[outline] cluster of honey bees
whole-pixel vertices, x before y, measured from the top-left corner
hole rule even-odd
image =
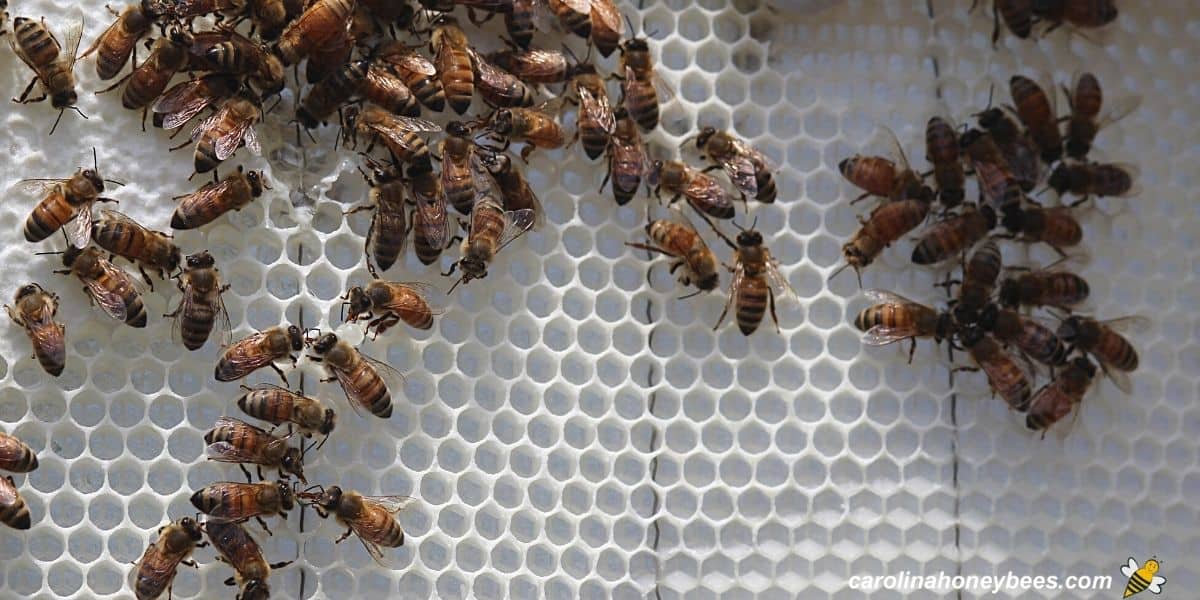
[[[1027,39],[1034,35],[1036,29],[1041,28],[1044,35],[1066,25],[1075,30],[1091,29],[1103,27],[1115,21],[1119,14],[1115,0],[993,0],[993,28],[992,41],[997,43],[1000,33],[1000,23],[1003,22],[1008,31],[1020,39]]]
[[[931,266],[960,263],[960,277],[940,283],[953,297],[943,311],[885,290],[868,290],[865,295],[876,303],[860,312],[853,322],[871,346],[911,340],[910,362],[917,338],[927,338],[967,352],[977,368],[985,373],[991,388],[1014,410],[1026,413],[1026,426],[1044,432],[1068,415],[1082,400],[1100,368],[1122,391],[1131,392],[1128,374],[1138,368],[1138,353],[1120,330],[1146,325],[1145,318],[1133,316],[1104,321],[1076,313],[1090,297],[1089,282],[1069,269],[1072,260],[1082,257],[1083,230],[1077,218],[1081,206],[1096,197],[1122,197],[1136,193],[1136,169],[1131,165],[1090,161],[1093,143],[1102,128],[1135,109],[1137,98],[1105,102],[1097,77],[1085,72],[1065,91],[1070,113],[1060,118],[1055,109],[1057,89],[1018,74],[1009,81],[1012,106],[989,107],[974,115],[976,123],[958,130],[945,118],[935,116],[927,122],[925,143],[930,172],[922,175],[909,167],[897,145],[900,162],[881,156],[852,156],[839,165],[846,180],[882,201],[868,216],[860,217],[861,227],[843,247],[844,264],[860,274],[890,245],[932,218],[936,220],[919,232],[911,257],[913,264]],[[1043,244],[1061,258],[1043,268],[1003,264],[1000,242],[1006,240],[1025,245]],[[1060,198],[1060,205],[1043,206],[1036,188],[1042,185]],[[966,202],[968,175],[974,176],[979,202]],[[1048,372],[1049,382],[1035,391],[1035,373]]]

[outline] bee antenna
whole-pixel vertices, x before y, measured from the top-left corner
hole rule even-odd
[[[94,169],[97,173],[99,171],[98,166],[98,155],[95,146],[93,146],[92,149],[93,157]]]
[[[701,211],[692,205],[696,212],[724,242],[736,251],[738,248],[737,244],[733,242],[730,238],[717,228],[713,222]]]
[[[65,253],[64,251],[50,251],[48,252],[39,252],[33,253],[36,255],[61,255]]]
[[[677,299],[684,300],[696,296],[702,293],[704,290],[698,289],[692,293],[681,296]]]
[[[632,33],[635,29],[629,16],[627,12],[626,14],[623,15],[625,20],[629,27],[630,32]]]
[[[833,272],[827,279],[827,283],[832,281],[833,279],[847,268],[851,266],[850,263],[847,262]],[[860,281],[860,287],[861,285],[861,279]]]

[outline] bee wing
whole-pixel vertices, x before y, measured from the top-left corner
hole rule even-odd
[[[378,62],[372,62],[366,73],[366,79],[371,86],[380,89],[387,90],[389,95],[395,96],[408,95],[413,95],[401,78],[397,75],[385,64]]]
[[[766,171],[772,171],[776,169],[776,165],[765,154],[741,140],[734,140],[734,146],[737,153],[749,159],[756,167]]]
[[[432,132],[442,130],[437,124],[423,119],[408,117],[387,113],[387,119],[383,122],[372,122],[367,125],[373,132],[386,138],[397,146],[407,149],[412,149],[411,145],[404,134],[410,132]]]
[[[248,451],[237,447],[230,443],[225,441],[219,441],[208,445],[206,452],[209,459],[218,462],[259,464],[263,462],[263,458],[260,453]]]
[[[513,211],[508,211],[504,213],[504,218],[505,226],[497,244],[497,253],[510,243],[532,228],[536,220],[536,214],[534,209],[520,209]]]
[[[873,302],[879,304],[920,304],[916,302],[893,292],[887,290],[877,289],[868,289],[863,292],[866,297]]]
[[[226,109],[223,107],[218,110],[202,121],[193,129],[190,138],[193,142],[198,141],[201,136],[224,116]]]
[[[1127,577],[1131,577],[1138,568],[1138,564],[1134,558],[1130,557],[1128,561],[1127,565],[1121,567],[1121,572],[1123,576]]]
[[[471,59],[474,67],[476,76],[482,81],[484,81],[490,86],[496,88],[505,88],[515,76],[488,61],[482,56],[477,53],[472,47],[468,47],[467,52]]]
[[[19,494],[10,476],[0,477],[0,507],[5,507],[10,506],[18,500]]]
[[[1147,588],[1147,590],[1154,594],[1158,594],[1162,592],[1161,585],[1166,583],[1166,579],[1163,577],[1158,575],[1154,575],[1150,583]]]
[[[1116,318],[1099,322],[1115,332],[1125,333],[1137,330],[1144,330],[1153,326],[1153,321],[1146,317],[1137,315]]]
[[[385,55],[384,60],[403,69],[424,75],[428,77],[434,77],[438,73],[434,63],[422,55],[411,50],[406,53]]]
[[[585,88],[580,87],[578,91],[579,92],[581,109],[600,124],[603,130],[611,134],[615,130],[616,118],[606,94],[598,97],[593,95]]]
[[[625,28],[625,24],[620,11],[612,0],[592,0],[591,5],[591,17],[594,23],[598,20],[603,26],[615,33],[619,37],[623,36]]]
[[[116,289],[110,290],[101,285],[98,279],[89,279],[84,282],[85,286],[95,303],[100,306],[102,310],[111,317],[119,321],[125,321],[127,314],[127,310],[122,293],[124,289],[134,286],[126,274],[110,262],[102,259],[101,264],[107,275],[118,282]]]
[[[19,181],[16,186],[20,191],[31,194],[44,194],[53,191],[59,191],[54,188],[67,181],[67,179],[39,178],[41,179],[24,179]]]
[[[414,281],[406,281],[404,282],[392,282],[388,285],[393,289],[393,297],[392,302],[387,303],[385,309],[398,314],[419,314],[427,311],[437,315],[445,311],[432,307],[428,301],[429,295],[434,289],[430,284]]]
[[[1107,364],[1101,361],[1101,367],[1104,374],[1118,389],[1126,394],[1132,394],[1133,387],[1131,381],[1127,372],[1108,367]]]
[[[758,190],[755,167],[752,161],[746,156],[739,154],[735,154],[720,161],[723,168],[738,191],[750,199],[758,195]]]
[[[67,58],[67,71],[72,70],[74,65],[78,58],[78,49],[81,41],[84,23],[82,15],[80,15],[77,21],[73,22],[64,33],[64,37],[67,42],[65,50]]]
[[[389,365],[358,351],[359,356],[382,378],[389,393],[396,392],[403,389],[407,380],[403,374]],[[350,373],[340,369],[330,368],[343,390],[349,403],[359,416],[368,417],[366,410],[355,398],[363,395],[365,391],[356,385],[356,378],[352,377]]]
[[[437,193],[432,195],[420,193],[413,189],[413,194],[421,219],[421,224],[424,234],[431,246],[443,248],[450,236],[446,197],[439,184]]]
[[[898,171],[908,170],[911,168],[905,152],[902,145],[894,131],[891,128],[884,125],[879,125],[876,129],[869,143],[871,148],[877,148],[882,147],[887,149],[887,153],[883,156],[892,156],[897,159]]]
[[[882,346],[913,337],[917,332],[911,328],[903,328],[889,327],[881,325],[877,325],[868,330],[864,335],[863,342],[868,345],[873,346]]]
[[[116,210],[107,208],[101,208],[100,213],[102,219],[111,221],[142,231],[147,231],[147,228],[142,225],[132,218]]]
[[[264,351],[261,347],[266,337],[265,332],[258,332],[240,340],[229,347],[221,355],[220,360],[227,362],[239,373],[248,373],[272,363],[272,358],[270,354]]]
[[[696,205],[710,204],[722,208],[729,207],[731,211],[734,200],[721,186],[715,179],[702,174],[698,174],[690,179],[683,192],[686,197]]]
[[[380,231],[407,233],[407,224],[403,204],[395,206],[388,203],[380,203],[374,211],[367,238],[375,239],[372,237],[378,235]],[[400,247],[402,252],[406,244],[407,236],[400,234]]]
[[[80,58],[84,58],[88,56],[98,49],[101,44],[111,35],[114,35],[121,23],[121,19],[118,17],[98,36],[93,44],[78,57]]]
[[[176,85],[167,90],[153,105],[153,111],[157,114],[164,114],[162,125],[164,129],[173,129],[182,125],[212,103],[212,98],[197,91],[206,85],[204,77],[189,80]]]
[[[92,202],[87,202],[79,208],[74,218],[64,227],[65,233],[68,239],[73,246],[80,249],[86,248],[90,242],[93,225]]]
[[[415,498],[407,496],[397,495],[385,495],[383,496],[364,496],[363,500],[370,504],[376,505],[390,514],[394,515],[398,513],[409,505],[415,502]]]
[[[766,264],[766,274],[769,285],[776,289],[782,297],[789,300],[798,301],[798,295],[792,287],[785,276],[779,271],[778,266],[768,250]]]
[[[1103,128],[1113,124],[1127,116],[1139,107],[1142,100],[1141,96],[1133,95],[1115,99],[1107,103],[1104,109],[1104,113],[1098,121],[1098,127]]]
[[[61,364],[66,359],[65,332],[65,325],[52,322],[51,317],[47,314],[44,321],[40,323],[27,324],[27,331],[33,345],[52,357],[56,362]]]
[[[253,124],[252,124],[246,128],[243,139],[248,150],[253,154],[257,156],[261,156],[261,147]]]

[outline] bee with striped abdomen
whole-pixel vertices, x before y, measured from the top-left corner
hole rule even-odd
[[[753,198],[760,202],[770,203],[775,201],[777,194],[773,173],[774,168],[764,154],[724,131],[719,131],[712,127],[705,127],[696,138],[696,146],[706,155],[707,159],[724,169],[734,186],[747,198]]]
[[[209,106],[223,101],[233,95],[240,87],[240,83],[235,76],[222,73],[212,73],[180,83],[166,90],[153,106],[153,122],[155,126],[167,129],[174,129],[184,125]]]
[[[414,253],[422,264],[428,265],[437,261],[443,251],[453,243],[450,229],[451,225],[447,214],[446,199],[439,176],[425,170],[409,174],[409,188],[416,206],[410,211],[410,221],[413,232]],[[443,162],[443,171],[447,168]]]
[[[655,129],[658,125],[660,114],[660,104],[665,103],[674,97],[674,93],[658,74],[646,39],[635,37],[624,42],[621,46],[621,57],[617,73],[623,76],[622,87],[623,96],[622,101],[629,114],[639,126],[648,131]]]
[[[446,127],[446,135],[440,143],[440,148],[442,159],[440,179],[446,200],[462,214],[470,214],[476,194],[475,179],[472,170],[473,157],[476,151],[476,145],[468,126],[458,121],[450,121]]]
[[[984,166],[983,181],[992,187],[984,192],[994,206],[1004,198],[1009,174],[1023,192],[1031,192],[1040,181],[1043,171],[1043,166],[1036,146],[1030,137],[1009,114],[1009,109],[991,107],[977,114],[979,126],[989,134],[990,139],[985,138],[972,148],[971,163]]]
[[[654,188],[655,193],[659,195],[663,189],[673,195],[671,203],[678,201],[681,197],[686,199],[696,210],[705,215],[720,219],[732,219],[735,213],[733,196],[726,191],[716,179],[678,160],[660,161],[655,161],[649,175],[649,182]]]
[[[1024,411],[1028,408],[1031,394],[1031,378],[1014,358],[1004,350],[996,340],[977,325],[967,325],[958,332],[957,338],[979,368],[983,370],[987,377],[992,391],[1003,399],[1013,410]]]
[[[404,164],[407,170],[433,170],[429,147],[420,134],[441,131],[441,126],[427,120],[396,115],[374,105],[367,105],[360,109],[352,108],[345,111],[346,129],[348,135],[363,135],[369,137],[373,143],[377,139],[383,142],[391,153],[397,168]]]
[[[393,375],[402,382],[404,377],[389,366],[364,355],[348,343],[340,339],[333,333],[326,333],[315,339],[305,341],[315,354],[310,354],[309,359],[322,363],[331,376],[340,384],[351,406],[360,414],[364,409],[381,418],[389,418],[392,413],[392,403],[390,390],[380,371]]]
[[[965,264],[960,288],[954,304],[953,314],[959,323],[973,322],[978,316],[978,311],[982,310],[989,303],[1002,267],[1002,257],[999,247],[995,241],[989,239],[978,246]]]
[[[230,284],[223,284],[213,257],[206,251],[187,256],[185,269],[178,277],[178,288],[183,295],[179,305],[174,312],[163,316],[175,319],[175,331],[181,335],[183,346],[189,350],[197,350],[203,346],[217,323],[221,324],[226,342],[232,328],[221,295],[230,288]]]
[[[92,205],[97,201],[111,201],[100,196],[104,189],[105,181],[99,173],[95,149],[93,149],[94,165],[92,169],[81,168],[68,179],[26,179],[18,183],[21,188],[28,191],[45,194],[26,219],[23,229],[25,240],[35,243],[46,239],[62,228],[73,248],[85,248],[90,241],[93,225]]]
[[[736,241],[731,240],[703,215],[704,219],[723,241],[734,250],[736,257],[734,266],[729,269],[733,272],[733,279],[730,285],[730,296],[714,328],[718,329],[732,305],[735,309],[735,314],[739,329],[746,336],[754,334],[768,308],[778,333],[780,330],[775,305],[777,290],[779,294],[796,299],[795,292],[782,274],[778,271],[777,262],[764,244],[762,234],[753,228],[744,229],[734,223],[739,230]]]
[[[444,91],[446,99],[452,109],[459,115],[463,115],[470,106],[475,89],[475,78],[467,35],[459,28],[457,21],[450,17],[442,16],[434,27],[430,41],[436,55],[434,63]]]
[[[1032,9],[1035,17],[1050,24],[1047,33],[1065,24],[1083,28],[1095,28],[1102,27],[1114,21],[1118,17],[1119,13],[1114,0],[1033,0]]]
[[[518,77],[489,62],[486,58],[468,46],[466,50],[474,67],[475,87],[484,102],[493,107],[525,107],[532,106],[534,102],[532,89]]]
[[[397,41],[391,41],[377,46],[375,52],[379,60],[387,63],[401,79],[407,88],[411,90],[421,104],[435,112],[440,112],[444,110],[446,99],[445,91],[437,67],[430,60],[419,54],[412,48]]]
[[[1030,430],[1046,432],[1050,427],[1068,415],[1072,409],[1080,404],[1095,376],[1096,368],[1086,357],[1076,357],[1055,375],[1054,379],[1038,390],[1032,397],[1026,417],[1026,425]]]
[[[695,285],[698,293],[712,291],[719,285],[718,267],[720,263],[691,223],[682,212],[673,209],[669,218],[649,221],[644,228],[648,239],[647,243],[625,243],[629,246],[664,255],[671,259],[670,270],[672,274],[682,268],[678,281],[684,286]]]
[[[260,155],[261,149],[254,127],[262,116],[262,110],[257,99],[245,93],[226,100],[219,110],[199,125],[192,133],[191,141],[196,143],[194,155],[194,168],[196,174],[214,171],[220,163],[230,157],[243,145],[253,154]],[[216,172],[213,181],[217,181]]]
[[[102,209],[98,220],[92,230],[92,239],[97,246],[111,253],[136,263],[143,278],[153,291],[153,283],[146,270],[156,271],[160,279],[178,270],[182,257],[180,250],[174,243],[169,235],[149,229],[123,214],[114,210]]]
[[[1065,256],[1063,249],[1077,246],[1082,240],[1083,231],[1079,223],[1072,214],[1070,207],[1061,207],[1043,208],[1037,207],[1021,208],[1018,204],[1006,206],[1001,223],[1011,234],[1027,242],[1043,242],[1055,249],[1060,255]]]
[[[179,202],[172,216],[171,227],[177,230],[194,229],[210,223],[231,210],[239,210],[262,195],[264,189],[270,189],[261,170],[245,172],[239,164],[237,171],[231,173],[218,183],[208,183],[195,192],[174,198]]]
[[[1042,364],[1052,367],[1058,367],[1067,364],[1069,350],[1050,325],[1039,319],[1019,313],[1013,310],[1002,308],[995,304],[989,304],[980,311],[977,323],[980,327],[1002,343],[1014,346],[1024,355]]]
[[[15,102],[21,103],[40,102],[49,98],[53,107],[60,111],[50,131],[52,136],[64,111],[70,108],[86,118],[76,105],[78,98],[76,90],[76,81],[73,71],[82,34],[83,18],[69,27],[65,35],[68,44],[64,49],[45,25],[44,20],[35,20],[24,17],[16,17],[13,21],[13,36],[16,40],[9,40],[14,52],[36,75]],[[35,84],[40,84],[44,94],[36,98],[28,98]]]
[[[238,407],[247,415],[278,426],[287,424],[290,432],[293,426],[305,437],[310,437],[316,433],[327,437],[336,425],[336,412],[331,408],[325,408],[319,400],[291,391],[286,388],[269,384],[261,384],[254,388],[242,388],[247,392],[237,400]]]
[[[169,593],[179,565],[197,566],[195,562],[189,559],[194,549],[200,545],[203,529],[201,524],[191,517],[183,517],[178,521],[159,528],[159,538],[148,547],[141,558],[136,564],[133,574],[133,586],[137,600],[152,600],[158,598],[165,591]]]
[[[1143,329],[1149,327],[1150,321],[1144,317],[1132,316],[1104,321],[1100,321],[1089,317],[1073,316],[1063,320],[1058,329],[1058,335],[1065,343],[1090,355],[1099,361],[1102,368],[1118,388],[1127,393],[1132,393],[1132,387],[1127,374],[1137,369],[1139,362],[1137,351],[1129,341],[1118,332],[1133,328]]]
[[[1076,274],[1064,270],[1055,269],[1026,272],[1016,277],[1005,278],[1001,283],[998,297],[1002,306],[1013,308],[1020,306],[1050,306],[1067,310],[1084,302],[1090,294],[1090,288],[1086,280]]]
[[[886,202],[878,206],[864,219],[860,217],[861,227],[842,248],[845,264],[830,275],[830,281],[848,267],[854,267],[861,288],[861,271],[872,263],[884,249],[922,223],[928,214],[931,205],[922,199],[910,199]]]
[[[469,219],[468,235],[461,244],[462,256],[445,275],[451,275],[460,268],[463,274],[454,286],[487,276],[490,263],[501,250],[532,227],[536,218],[533,210],[527,209],[505,211],[494,182],[485,173],[476,179],[476,197]]]
[[[937,185],[937,197],[942,206],[947,209],[955,207],[962,203],[965,196],[965,175],[958,137],[950,123],[942,117],[934,116],[928,120],[925,132],[926,152],[926,160],[932,165],[934,178]]]
[[[624,205],[630,202],[641,186],[644,178],[650,174],[651,166],[637,125],[623,107],[617,110],[615,127],[607,148],[608,169],[600,190],[611,179],[613,196],[618,205]]]
[[[1086,163],[1068,164],[1064,163],[1057,166],[1050,175],[1047,185],[1061,195],[1070,194],[1082,197],[1071,206],[1083,203],[1092,196],[1126,197],[1138,194],[1141,190],[1134,181],[1139,172],[1135,165],[1120,163],[1107,164],[1099,163]]]
[[[1095,138],[1100,130],[1129,114],[1140,104],[1140,99],[1136,96],[1119,99],[1113,102],[1104,116],[1100,115],[1104,100],[1102,89],[1096,77],[1090,73],[1082,73],[1077,78],[1072,88],[1064,88],[1071,112],[1068,122],[1065,147],[1067,157],[1082,161],[1090,151]]]
[[[340,543],[352,534],[357,535],[369,554],[380,564],[386,564],[380,547],[398,547],[403,545],[405,536],[395,515],[414,499],[403,496],[365,496],[353,491],[343,491],[339,486],[331,486],[319,493],[302,492],[299,498],[315,508],[322,517],[326,518],[331,514],[348,530],[335,541]]]
[[[311,129],[315,128],[344,106],[358,91],[366,79],[370,63],[365,59],[347,63],[330,75],[313,85],[303,97],[296,112],[297,120],[305,127]]]
[[[241,524],[229,522],[209,521],[204,526],[205,533],[218,555],[217,559],[230,565],[235,571],[235,575],[224,581],[225,585],[238,585],[238,600],[266,600],[271,595],[267,580],[272,570],[287,566],[294,561],[286,561],[270,564],[264,559],[261,548]]]
[[[82,250],[70,247],[63,254],[63,264],[67,269],[53,271],[59,274],[73,274],[85,284],[84,290],[88,295],[94,305],[98,305],[109,316],[132,327],[141,328],[146,326],[147,316],[140,293],[129,275],[106,259],[98,249],[89,247]]]
[[[544,224],[545,214],[540,201],[518,168],[506,153],[484,150],[476,153],[478,161],[485,167],[496,183],[502,198],[503,207],[505,211],[531,210],[534,214],[534,229],[540,228]]]
[[[856,328],[865,333],[864,343],[873,346],[881,346],[910,339],[909,363],[914,356],[917,338],[930,338],[939,343],[950,338],[955,331],[955,325],[950,313],[938,311],[928,306],[921,304],[889,291],[877,289],[868,289],[864,293],[875,304],[864,309],[857,315],[854,321]]]
[[[972,204],[967,204],[959,214],[951,216],[931,226],[925,230],[914,248],[912,255],[912,263],[920,265],[932,265],[954,257],[969,249],[985,237],[996,224],[996,215],[992,208],[986,205],[977,210]]]
[[[609,146],[612,135],[616,127],[616,117],[610,103],[604,80],[597,74],[591,65],[579,65],[580,72],[573,77],[570,85],[576,97],[579,107],[576,126],[576,138],[581,140],[586,155],[591,159],[595,159],[602,155]]]
[[[1063,142],[1054,105],[1055,89],[1050,87],[1049,94],[1046,89],[1031,79],[1020,75],[1014,75],[1010,80],[1010,93],[1019,118],[1026,127],[1031,138],[1038,149],[1043,162],[1051,164],[1059,160],[1063,152]]]
[[[246,77],[260,95],[269,96],[276,94],[282,90],[285,84],[285,67],[278,56],[270,52],[266,46],[239,33],[230,26],[218,25],[215,29],[193,34],[188,71],[209,71]]]
[[[100,80],[109,80],[117,76],[133,54],[136,64],[136,47],[139,40],[150,32],[157,18],[153,10],[150,2],[136,2],[126,6],[118,15],[116,20],[99,36],[93,45],[79,57],[83,58],[97,51],[96,71]]]
[[[222,353],[213,375],[217,381],[233,381],[244,378],[259,368],[269,366],[287,383],[286,375],[273,361],[289,358],[294,366],[297,359],[291,352],[299,352],[303,347],[304,341],[302,333],[299,327],[293,325],[274,327],[255,333],[227,347]]]
[[[306,482],[303,472],[303,459],[300,448],[288,447],[288,439],[274,436],[264,430],[232,417],[224,416],[218,418],[213,428],[204,435],[205,442],[208,446],[207,452],[209,460],[238,463],[247,477],[247,481],[251,481],[250,473],[243,464],[256,464],[259,479],[263,481],[262,466],[278,469],[280,477],[295,476],[302,482]]]
[[[536,148],[553,149],[563,147],[567,141],[564,131],[551,113],[558,100],[553,100],[533,108],[514,107],[497,109],[488,119],[489,131],[494,139],[504,141],[501,150],[507,150],[512,141],[518,141],[526,143],[520,154],[522,159],[527,162],[529,156]]]
[[[432,327],[434,317],[442,311],[432,309],[425,295],[429,287],[427,284],[412,282],[392,282],[375,279],[365,287],[357,286],[350,288],[343,297],[343,306],[349,306],[348,324],[369,319],[366,330],[376,337],[401,321],[416,329],[427,330]]]
[[[285,66],[295,65],[316,50],[330,46],[340,36],[344,36],[356,4],[355,0],[317,0],[311,2],[303,14],[289,24],[281,34],[274,50]]]
[[[613,0],[591,0],[590,15],[591,25],[590,38],[592,43],[603,57],[608,57],[619,47],[625,32],[625,20],[622,13]]]
[[[142,127],[145,131],[145,118],[154,102],[160,97],[175,74],[185,69],[189,61],[189,49],[192,44],[192,36],[183,30],[173,29],[169,36],[156,39],[151,48],[149,57],[141,64],[136,66],[130,74],[113,85],[96,93],[108,91],[124,83],[122,95],[122,104],[125,109],[142,111]]]
[[[64,369],[66,356],[65,325],[54,321],[59,305],[59,297],[52,292],[48,292],[35,282],[23,286],[18,290],[14,298],[14,306],[5,305],[8,316],[17,325],[23,328],[32,345],[34,355],[44,370],[53,376],[59,376]]]
[[[385,271],[395,264],[404,250],[407,234],[405,207],[405,184],[396,168],[384,165],[371,161],[372,173],[367,179],[370,186],[369,203],[350,210],[347,214],[358,211],[374,209],[371,222],[364,245],[364,251],[367,256],[374,259],[374,265],[368,259],[368,269],[374,276],[377,264],[379,270]]]
[[[286,520],[287,514],[295,505],[295,493],[291,485],[284,481],[265,481],[256,483],[224,482],[213,483],[193,493],[190,499],[191,504],[198,510],[208,516],[208,521],[235,522],[243,522],[253,518],[270,534],[270,531],[262,517],[267,516],[278,516]]]
[[[1007,159],[991,134],[978,129],[969,129],[960,139],[960,145],[967,163],[975,174],[982,202],[994,209],[1002,209],[1007,205],[1020,202],[1023,197],[1022,185],[1011,169]]]
[[[0,522],[15,529],[22,530],[29,530],[32,521],[30,511],[24,500],[20,495],[11,476],[0,477]]]

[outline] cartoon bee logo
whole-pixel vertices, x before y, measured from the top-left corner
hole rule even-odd
[[[1157,574],[1161,566],[1159,561],[1155,558],[1148,559],[1139,569],[1136,559],[1129,557],[1127,565],[1121,567],[1121,573],[1129,579],[1124,590],[1123,599],[1148,590],[1151,594],[1160,594],[1162,590],[1162,585],[1166,583],[1166,579]]]

